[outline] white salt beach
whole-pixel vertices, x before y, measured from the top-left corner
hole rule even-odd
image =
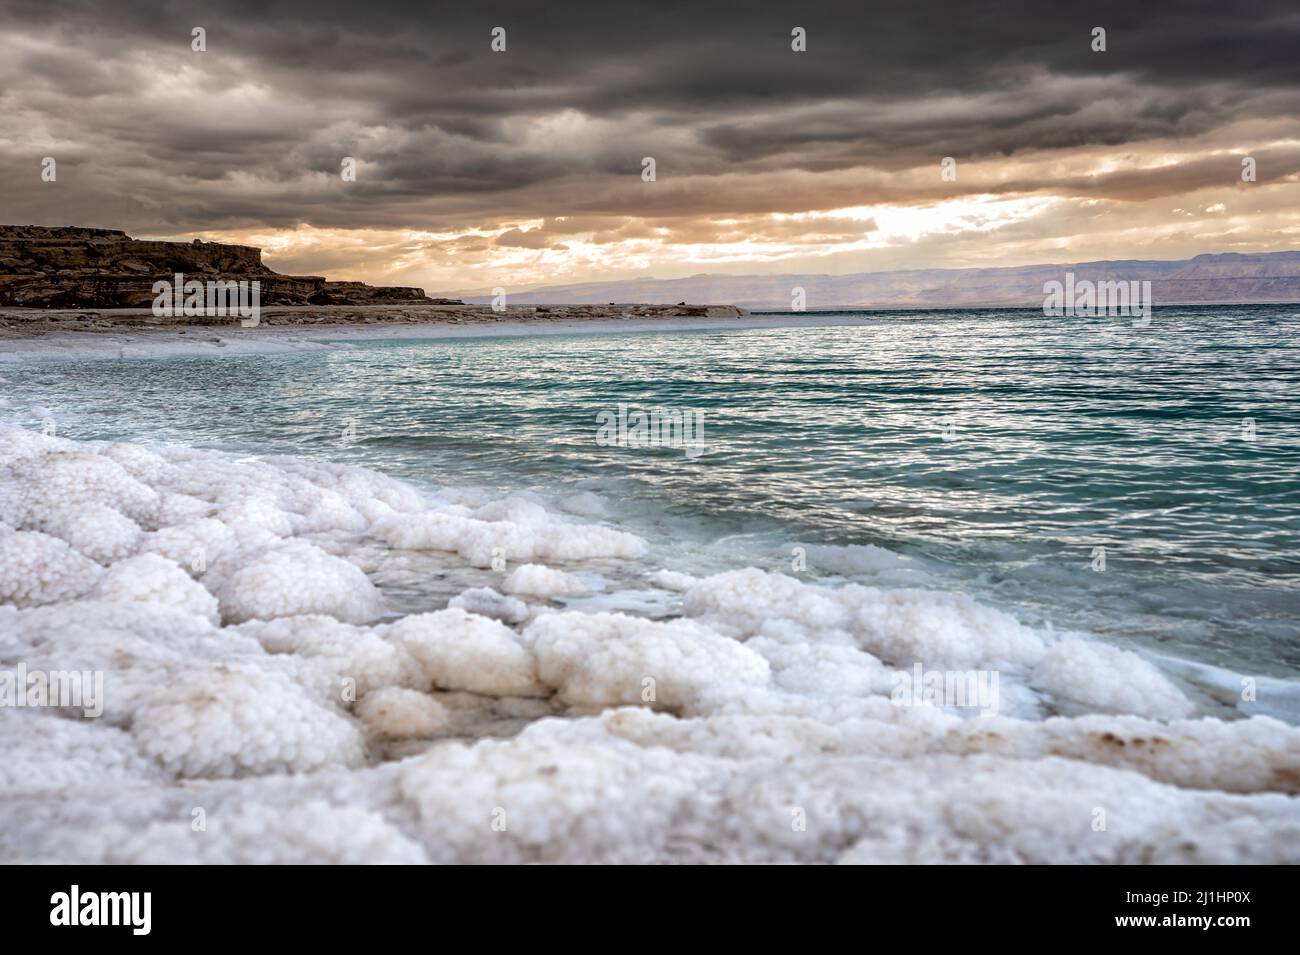
[[[752,567],[701,577],[660,577],[676,613],[655,619],[597,610],[566,610],[554,600],[577,590],[584,567],[638,561],[646,548],[634,533],[511,496],[472,503],[354,466],[291,457],[259,460],[181,445],[81,442],[5,426],[0,432],[0,649],[5,667],[105,673],[105,711],[95,720],[64,708],[0,708],[0,791],[6,806],[0,857],[12,862],[1165,862],[1300,862],[1300,729],[1266,716],[1209,714],[1188,685],[1131,651],[1035,630],[964,595],[928,589],[816,584]],[[466,610],[500,606],[481,596],[447,609],[397,615],[362,566],[371,547],[468,560],[484,588],[508,591],[525,612],[512,623]],[[989,718],[934,705],[897,705],[893,673],[918,658],[938,670],[997,669],[1001,712]],[[208,830],[191,832],[193,809],[204,809]],[[504,554],[508,570],[492,568],[494,547]]]

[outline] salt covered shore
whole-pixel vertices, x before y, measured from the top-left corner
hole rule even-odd
[[[245,457],[184,447],[76,442],[16,428],[0,428],[0,671],[103,673],[102,716],[48,706],[0,706],[0,859],[11,862],[1210,862],[1300,862],[1300,730],[1268,717],[1212,718],[1204,701],[1139,656],[1098,643],[1041,633],[962,595],[929,590],[817,585],[753,567],[696,579],[649,563],[645,542],[621,528],[527,496],[417,487],[367,470],[309,460]],[[995,670],[1001,682],[996,716],[963,715],[947,707],[898,704],[894,671],[921,663],[928,669]],[[377,581],[377,565],[432,553],[469,575],[451,603],[402,613]],[[579,610],[574,598],[602,584],[590,568],[646,565],[640,583],[676,609],[661,619]]]

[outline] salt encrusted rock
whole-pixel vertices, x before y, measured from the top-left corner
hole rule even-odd
[[[361,735],[351,720],[312,701],[300,685],[282,674],[246,665],[194,668],[177,676],[142,701],[135,714],[131,729],[142,750],[178,777],[230,777],[278,772],[309,772],[325,768],[361,765],[365,753]]]
[[[763,656],[770,663],[776,685],[786,690],[811,694],[832,693],[851,695],[884,694],[890,691],[894,683],[890,670],[876,658],[854,647],[831,645],[785,643],[761,637],[746,641],[745,646]]]
[[[80,554],[64,541],[38,532],[22,531],[0,536],[0,602],[13,604],[18,607],[31,607],[75,599],[93,589],[102,571],[97,564]]]
[[[537,656],[538,676],[570,704],[603,706],[636,703],[670,709],[684,709],[698,702],[704,689],[744,692],[767,685],[771,668],[763,657],[741,644],[689,621],[658,622],[617,614],[556,613],[542,617],[529,626],[524,635]]]
[[[836,589],[804,583],[784,575],[751,568],[711,576],[692,587],[684,596],[683,612],[740,639],[761,635],[780,640],[851,643],[894,665],[906,665],[919,660],[929,667],[1016,666],[1033,665],[1045,651],[1041,637],[1006,614],[959,594],[916,590],[884,590],[852,584]]]
[[[316,661],[328,667],[336,676],[337,698],[357,700],[361,696],[386,687],[397,686],[429,688],[426,669],[402,647],[384,638],[373,629],[345,624],[325,615],[303,615],[248,622],[238,627],[239,632],[254,637],[268,653]],[[351,691],[345,697],[343,689]]]
[[[23,660],[31,670],[68,670],[102,672],[104,676],[104,710],[100,722],[128,728],[141,701],[191,668],[243,661],[257,667],[275,670],[277,662],[267,657],[256,641],[229,630],[217,630],[204,616],[150,602],[82,600],[29,609],[18,615],[13,627],[13,660]]]
[[[511,741],[485,740],[469,747],[455,744],[438,747],[402,765],[396,781],[401,800],[433,862],[513,863],[588,858],[652,861],[674,829],[673,819],[692,816],[691,801],[700,799],[704,770],[650,751],[557,743],[540,734],[531,739],[527,733]],[[454,789],[444,783],[451,778],[457,781]]]
[[[114,460],[99,454],[82,451],[53,451],[41,456],[21,459],[13,464],[14,475],[26,485],[28,518],[39,529],[44,522],[55,522],[66,517],[70,511],[91,503],[106,505],[145,527],[153,528],[159,506],[159,497],[154,489],[138,480]]]
[[[388,687],[367,694],[357,705],[356,714],[373,738],[384,740],[428,739],[445,730],[448,724],[447,710],[429,694],[410,689],[395,687]]]
[[[494,696],[515,696],[536,694],[544,690],[537,680],[535,659],[511,629],[498,621],[468,613],[457,607],[437,612],[407,616],[396,623],[378,628],[378,632],[413,658],[422,670],[426,689],[432,686],[450,690],[464,690]]]
[[[524,564],[512,571],[503,583],[505,592],[546,599],[587,593],[589,589],[578,576],[537,564]]]
[[[266,550],[231,571],[216,587],[225,621],[236,623],[254,619],[266,619],[304,614],[324,614],[349,623],[364,623],[374,619],[382,612],[382,600],[378,590],[356,566],[304,541],[294,540]]]
[[[1033,685],[1085,711],[1129,714],[1160,719],[1182,719],[1193,714],[1195,708],[1185,695],[1151,664],[1132,652],[1100,643],[1071,640],[1050,647],[1032,673]]]
[[[232,864],[277,865],[310,864],[349,865],[420,865],[429,861],[421,846],[384,819],[381,813],[356,807],[334,806],[319,798],[285,805],[258,803],[238,805],[204,815],[205,830],[197,838],[188,826],[179,826],[169,821],[157,822],[135,832],[121,827],[112,828],[103,842],[102,862],[116,864]]]
[[[93,502],[62,513],[44,522],[46,532],[67,542],[85,556],[102,564],[109,564],[135,553],[144,533],[138,524],[123,514],[102,503]]]
[[[78,448],[78,444],[68,439],[18,427],[0,427],[0,461],[9,466],[13,466],[24,460],[44,455],[56,451],[70,451]]]
[[[120,465],[134,477],[147,484],[154,485],[168,476],[170,466],[166,459],[154,451],[139,445],[122,442],[108,444],[99,451],[101,455],[114,461]]]
[[[273,544],[276,540],[290,537],[295,531],[289,514],[283,510],[268,496],[250,494],[248,497],[222,505],[214,515],[233,531],[241,547],[248,549]]]
[[[230,553],[238,550],[239,546],[235,532],[225,523],[214,518],[203,517],[166,526],[145,535],[140,544],[142,552],[156,553],[175,562],[196,578],[201,578],[213,564],[223,560]]]
[[[700,582],[700,578],[692,575],[665,569],[660,569],[648,575],[649,581],[656,586],[671,591],[684,593]]]
[[[1130,716],[1092,715],[1074,718],[1059,717],[1033,722],[1004,719],[961,724],[937,743],[952,753],[986,752],[1022,759],[1040,759],[1050,755],[1132,770],[1157,781],[1184,788],[1244,793],[1266,792],[1300,794],[1300,729],[1268,717],[1258,716],[1243,720],[1229,721],[1207,718],[1167,722]]]
[[[447,511],[427,513],[380,521],[374,529],[392,547],[415,550],[437,550],[457,553],[473,566],[487,568],[500,559],[525,562],[540,560],[574,561],[597,558],[635,558],[645,553],[646,543],[634,535],[600,526],[569,523],[544,517],[530,502],[516,502],[510,505],[486,506],[471,517]]]
[[[112,786],[129,787],[151,782],[164,783],[170,779],[160,766],[141,752],[133,736],[127,731],[91,720],[52,717],[44,711],[0,706],[0,749],[6,757],[0,761],[0,791],[9,797],[22,793],[55,793],[87,787],[102,789]]]
[[[187,494],[164,491],[160,493],[159,526],[164,529],[170,528],[176,525],[209,517],[214,508],[211,503]]]
[[[117,601],[133,601],[176,608],[203,618],[214,624],[219,623],[218,601],[174,562],[155,554],[146,554],[115,563],[100,580],[95,594],[98,599]]]

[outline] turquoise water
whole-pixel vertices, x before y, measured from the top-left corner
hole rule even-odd
[[[68,437],[180,442],[253,452],[318,455],[428,482],[598,492],[609,501],[613,520],[648,538],[661,565],[694,572],[749,565],[789,571],[795,545],[875,545],[911,558],[929,585],[968,592],[1034,625],[1085,631],[1116,642],[1252,673],[1295,676],[1300,663],[1300,308],[1286,306],[1162,309],[1145,329],[1118,318],[1047,318],[1034,311],[996,310],[871,314],[859,325],[360,343],[344,350],[251,356],[116,360],[17,365],[2,370],[13,411],[44,405]],[[704,453],[694,458],[677,449],[599,446],[596,415],[620,404],[704,412]],[[799,576],[839,578],[847,571],[810,558]],[[1102,547],[1106,569],[1093,570]]]

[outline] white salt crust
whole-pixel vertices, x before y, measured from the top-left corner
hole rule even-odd
[[[507,593],[542,599],[553,599],[558,597],[579,595],[587,593],[589,589],[583,581],[575,575],[541,565],[529,563],[519,566],[510,573],[504,581],[503,588]]]
[[[1145,658],[1104,644],[1044,635],[962,595],[915,589],[817,585],[750,568],[698,579],[668,570],[641,579],[680,596],[680,618],[556,610],[551,600],[587,593],[585,562],[635,561],[647,553],[640,538],[597,522],[608,514],[598,497],[575,494],[551,508],[529,494],[497,499],[451,489],[431,493],[362,469],[286,458],[252,459],[188,448],[82,443],[0,427],[0,670],[102,672],[103,716],[85,720],[75,708],[1,707],[0,860],[16,862],[1199,862],[1300,862],[1300,730],[1268,717],[1220,720]],[[361,555],[372,548],[438,552],[484,571],[445,608],[394,617]],[[997,715],[980,716],[954,705],[899,705],[896,674],[919,664],[927,671],[997,671]],[[812,555],[847,572],[894,572],[889,553],[865,549]]]

